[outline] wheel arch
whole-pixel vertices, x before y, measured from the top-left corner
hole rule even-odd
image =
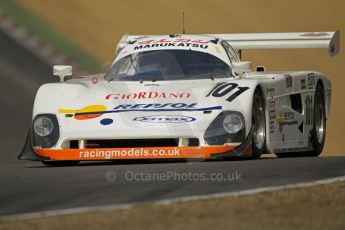
[[[259,84],[258,84],[255,89],[254,92],[255,93],[256,90],[258,90],[260,94],[261,95],[265,105],[266,105],[266,100],[263,87]],[[253,95],[254,97],[254,93]]]

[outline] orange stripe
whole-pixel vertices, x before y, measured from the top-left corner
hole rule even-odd
[[[34,152],[38,155],[42,157],[47,157],[53,160],[99,160],[122,159],[165,159],[188,158],[211,158],[211,154],[226,152],[236,148],[236,146],[205,146],[203,147],[148,147],[142,148],[138,147],[134,148],[105,148],[99,149],[95,148],[81,149],[64,149],[60,150],[44,149],[34,149]],[[251,145],[246,152],[246,156],[251,156]]]

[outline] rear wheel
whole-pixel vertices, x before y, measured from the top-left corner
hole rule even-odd
[[[306,153],[307,156],[319,156],[321,153],[323,149],[325,141],[326,131],[326,118],[325,101],[323,88],[321,84],[318,84],[316,88],[315,96],[314,101],[314,107],[313,124],[313,128],[311,132],[310,139],[310,141],[312,145],[312,151]]]
[[[298,157],[319,156],[323,149],[325,141],[326,131],[326,118],[325,101],[323,88],[321,84],[317,84],[315,92],[314,100],[313,117],[313,127],[310,133],[309,140],[312,146],[312,151],[301,152],[281,153],[275,153],[279,157]]]
[[[40,161],[45,165],[50,166],[61,167],[68,166],[66,167],[71,166],[77,166],[79,163],[79,161]]]
[[[252,124],[254,131],[253,129],[252,148],[252,157],[255,158],[260,158],[260,157],[264,152],[266,148],[266,129],[265,108],[265,104],[261,93],[259,89],[256,89],[254,95],[253,99],[252,112]]]

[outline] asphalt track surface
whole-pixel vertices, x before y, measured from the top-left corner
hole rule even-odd
[[[306,182],[345,175],[345,157],[321,157],[319,158],[304,158],[248,160],[201,162],[147,162],[89,163],[76,167],[44,167],[39,163],[25,162],[18,164],[1,165],[0,172],[1,176],[0,181],[1,186],[0,193],[0,215],[4,215],[38,211],[61,209],[85,206],[119,204],[157,200],[176,197],[234,191],[302,182]],[[220,175],[219,180],[213,178],[213,174]],[[169,177],[173,172],[175,177]]]
[[[19,45],[0,30],[0,107],[0,124],[1,130],[0,134],[1,150],[1,164],[7,162],[14,162],[15,157],[20,151],[25,140],[28,128],[30,127],[30,123],[33,103],[35,94],[39,86],[46,82],[58,81],[52,75],[52,69],[21,46]]]
[[[51,69],[43,62],[32,55],[6,35],[0,32],[0,69],[1,133],[0,184],[0,215],[5,215],[97,205],[122,204],[136,202],[149,201],[186,196],[245,190],[269,186],[282,185],[336,177],[345,175],[345,157],[294,158],[286,159],[268,158],[257,160],[240,160],[197,162],[175,161],[128,161],[106,162],[86,162],[77,167],[47,167],[38,162],[20,161],[16,159],[24,143],[27,130],[30,125],[31,112],[34,95],[39,85],[45,82],[56,81],[51,75]]]

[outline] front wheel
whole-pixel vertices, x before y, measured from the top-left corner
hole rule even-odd
[[[253,99],[252,112],[252,124],[254,131],[253,129],[252,148],[252,157],[255,158],[260,158],[260,157],[264,152],[266,148],[266,129],[265,108],[265,104],[260,90],[256,88]]]

